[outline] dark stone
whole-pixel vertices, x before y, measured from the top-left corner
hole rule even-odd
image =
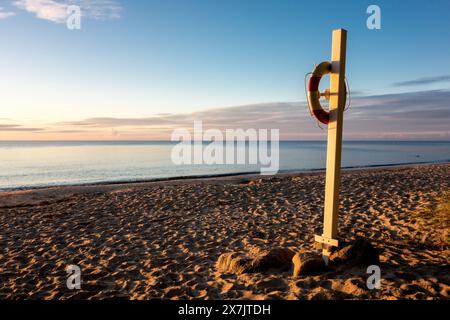
[[[343,264],[351,266],[360,266],[377,265],[380,263],[379,258],[379,253],[377,249],[368,241],[364,239],[360,238],[349,244],[341,248],[336,250],[330,255],[330,259],[329,264],[331,266]]]
[[[275,248],[262,255],[255,258],[252,262],[250,267],[249,272],[260,272],[267,271],[271,269],[277,269],[281,271],[286,270],[290,268],[291,261],[294,255],[294,254],[291,250],[282,248]]]
[[[299,252],[294,255],[292,259],[293,269],[293,277],[308,275],[312,275],[320,273],[327,270],[327,267],[322,257],[308,253]]]
[[[220,255],[216,263],[216,268],[219,272],[237,274],[248,273],[251,265],[252,260],[246,256],[235,252],[229,252]]]
[[[273,269],[280,271],[288,270],[290,267],[292,258],[294,254],[291,250],[282,248],[275,248],[270,250],[262,251],[252,257],[247,256],[247,255],[234,252],[229,253],[225,253],[219,256],[216,267],[219,272],[239,274],[246,273],[265,272]]]

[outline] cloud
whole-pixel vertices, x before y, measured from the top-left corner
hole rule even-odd
[[[120,130],[121,135],[133,133],[137,135],[146,135],[150,138],[156,136],[163,136],[168,140],[173,129],[178,128],[192,129],[194,120],[202,120],[204,129],[215,128],[221,130],[237,128],[244,128],[266,129],[279,128],[281,139],[326,139],[326,131],[318,129],[316,121],[311,118],[306,102],[279,102],[248,105],[220,108],[185,114],[160,114],[148,117],[134,118],[99,117],[54,124],[60,126],[86,130]],[[448,125],[450,121],[450,90],[430,90],[414,92],[360,97],[352,98],[352,106],[345,114],[345,138],[350,139],[383,139],[390,138],[394,139],[421,138],[450,139],[450,131]]]
[[[79,5],[81,8],[83,14],[93,19],[101,20],[110,19],[116,19],[120,18],[120,13],[121,15],[122,8],[119,3],[115,0],[71,0],[68,2],[72,5]]]
[[[42,128],[24,127],[18,124],[0,124],[0,132],[17,131],[41,131],[46,130]]]
[[[280,123],[293,117],[303,117],[299,112],[305,108],[305,103],[292,102],[294,103],[268,103],[229,107],[220,108],[185,114],[161,114],[148,117],[136,118],[125,118],[103,117],[89,118],[84,120],[58,123],[58,125],[80,126],[87,127],[109,127],[140,126],[177,127],[182,126],[187,124],[192,125],[193,120],[201,120],[209,125],[217,127],[229,126],[247,126],[250,124],[254,125],[259,124]]]
[[[13,3],[20,9],[22,9],[32,13],[35,13],[38,18],[47,20],[52,21],[57,23],[61,23],[65,21],[67,17],[67,4],[58,2],[51,0],[18,0]]]
[[[144,117],[96,117],[79,120],[54,123],[38,128],[19,124],[14,120],[0,122],[0,132],[23,132],[38,133],[49,139],[62,139],[66,138],[89,139],[169,140],[174,129],[185,128],[192,131],[194,120],[202,120],[204,130],[215,128],[223,132],[227,129],[279,129],[281,140],[326,140],[326,126],[322,124],[323,130],[319,129],[316,120],[311,117],[306,102],[275,102],[218,108],[182,114],[171,114],[165,113]],[[423,139],[450,140],[450,90],[429,90],[403,93],[355,97],[352,100],[352,107],[344,114],[344,138],[348,140]]]
[[[16,0],[12,3],[18,8],[35,14],[37,18],[48,20],[57,23],[64,23],[68,17],[67,8],[71,5],[76,5],[80,6],[82,16],[93,19],[114,19],[120,17],[121,7],[115,0],[35,0]]]
[[[5,19],[7,18],[15,15],[15,13],[13,12],[4,11],[4,8],[2,7],[0,7],[0,20]]]
[[[397,87],[416,86],[422,85],[431,84],[450,81],[450,75],[442,75],[444,76],[425,77],[413,80],[400,82],[393,83],[393,86]]]

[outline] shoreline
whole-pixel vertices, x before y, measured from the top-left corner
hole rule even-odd
[[[253,179],[259,177],[261,178],[288,175],[307,174],[325,172],[326,168],[316,168],[314,169],[305,169],[279,170],[275,175],[261,175],[259,171],[229,173],[179,176],[159,178],[116,180],[81,183],[34,186],[27,186],[11,188],[0,188],[0,196],[4,194],[15,192],[52,189],[55,188],[93,187],[142,184],[153,183],[161,183],[175,181],[202,180],[226,178],[247,178],[245,177]],[[397,163],[374,165],[341,167],[341,171],[352,171],[396,168],[429,165],[450,164],[450,159],[439,161]]]
[[[316,170],[292,171],[280,172],[274,175],[261,175],[257,172],[212,175],[208,176],[192,176],[136,181],[124,181],[95,183],[74,185],[63,185],[17,189],[6,191],[0,191],[0,209],[5,209],[19,207],[26,207],[38,205],[46,205],[63,201],[72,196],[83,194],[93,194],[113,192],[119,192],[125,190],[132,190],[138,188],[144,188],[154,186],[158,186],[162,187],[176,185],[213,184],[225,185],[228,184],[244,184],[252,181],[259,180],[263,181],[275,178],[285,178],[304,177],[321,175],[325,175],[325,169],[314,169]],[[419,163],[392,165],[357,167],[349,167],[341,169],[341,175],[348,173],[362,174],[368,172],[406,170],[416,168],[450,165],[450,161],[444,162]]]

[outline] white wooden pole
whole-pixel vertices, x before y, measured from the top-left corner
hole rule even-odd
[[[330,100],[329,107],[330,117],[328,127],[327,162],[326,173],[325,193],[324,216],[323,235],[315,237],[316,241],[321,243],[323,257],[327,265],[330,252],[331,246],[338,246],[338,220],[339,198],[341,157],[342,143],[343,115],[346,97],[345,78],[346,53],[347,31],[343,29],[333,30],[332,37],[332,68],[330,78]]]

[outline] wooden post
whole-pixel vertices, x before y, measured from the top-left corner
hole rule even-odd
[[[346,98],[345,77],[346,49],[347,31],[343,29],[333,30],[332,39],[332,68],[330,76],[330,101],[329,105],[330,119],[328,126],[328,135],[327,154],[326,175],[325,194],[323,236],[316,236],[315,240],[320,243],[323,250],[322,254],[325,261],[328,265],[328,260],[332,246],[338,246],[337,234],[338,232],[338,218],[339,200],[340,178],[341,155],[342,143],[343,115]]]

